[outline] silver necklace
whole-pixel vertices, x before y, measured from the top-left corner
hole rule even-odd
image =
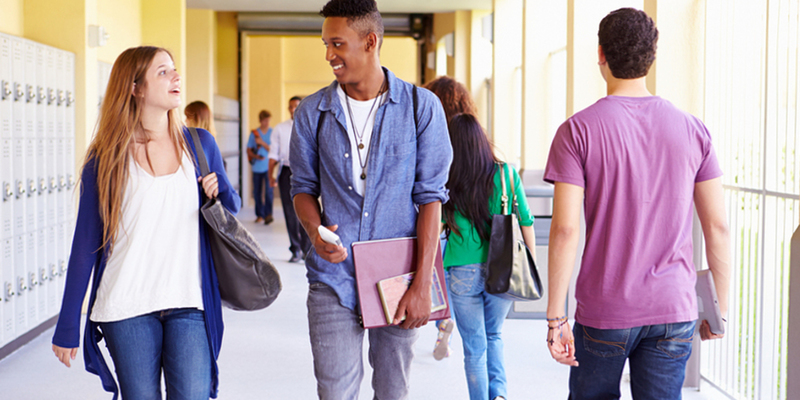
[[[365,181],[366,177],[366,169],[372,146],[367,150],[367,154],[362,161],[361,149],[364,149],[363,138],[366,132],[366,128],[373,111],[378,101],[382,96],[386,83],[386,79],[384,75],[384,79],[376,97],[369,111],[363,127],[360,133],[357,129],[351,107],[349,103],[349,96],[345,89],[345,98],[349,116],[354,135],[354,138],[357,143],[357,150],[359,162],[361,169],[361,173],[360,178]]]

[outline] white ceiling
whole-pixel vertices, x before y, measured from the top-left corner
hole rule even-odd
[[[187,8],[210,9],[218,11],[255,12],[309,12],[318,13],[328,0],[186,0]],[[378,8],[383,13],[424,13],[447,12],[458,10],[492,10],[492,0],[378,0]]]

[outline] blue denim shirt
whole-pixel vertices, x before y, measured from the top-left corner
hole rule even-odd
[[[291,197],[303,193],[322,199],[322,225],[338,225],[337,233],[348,250],[348,259],[338,264],[329,263],[312,251],[306,259],[308,283],[324,283],[334,290],[343,306],[356,310],[357,300],[351,244],[357,241],[416,236],[418,206],[438,201],[446,202],[449,196],[445,185],[448,178],[452,152],[444,113],[440,102],[434,94],[422,88],[418,88],[417,127],[413,113],[413,85],[396,78],[392,72],[384,69],[388,80],[388,99],[378,109],[371,139],[366,182],[365,197],[360,196],[353,188],[352,154],[344,110],[337,94],[337,82],[305,98],[296,109],[290,147],[290,162],[292,166]],[[317,137],[318,120],[322,117],[320,133]]]

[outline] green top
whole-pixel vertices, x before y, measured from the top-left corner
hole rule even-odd
[[[487,262],[489,243],[482,241],[477,231],[463,215],[456,211],[454,218],[456,223],[460,227],[461,236],[451,231],[449,235],[443,262],[445,269],[455,266]],[[509,167],[514,179],[520,222],[520,226],[531,226],[533,222],[533,217],[530,212],[522,183],[517,172],[513,167]],[[501,198],[502,190],[500,167],[494,175],[494,184],[495,188],[489,199],[489,209],[491,214],[502,214]],[[509,213],[512,209],[511,186],[506,177],[506,182],[509,198]]]

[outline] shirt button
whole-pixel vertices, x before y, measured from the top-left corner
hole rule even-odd
[[[349,153],[345,153],[344,156],[345,158],[349,158]]]
[[[364,214],[365,217],[368,217],[369,215],[368,211],[367,213],[366,211]]]
[[[352,186],[348,186],[348,190],[353,190]]]

